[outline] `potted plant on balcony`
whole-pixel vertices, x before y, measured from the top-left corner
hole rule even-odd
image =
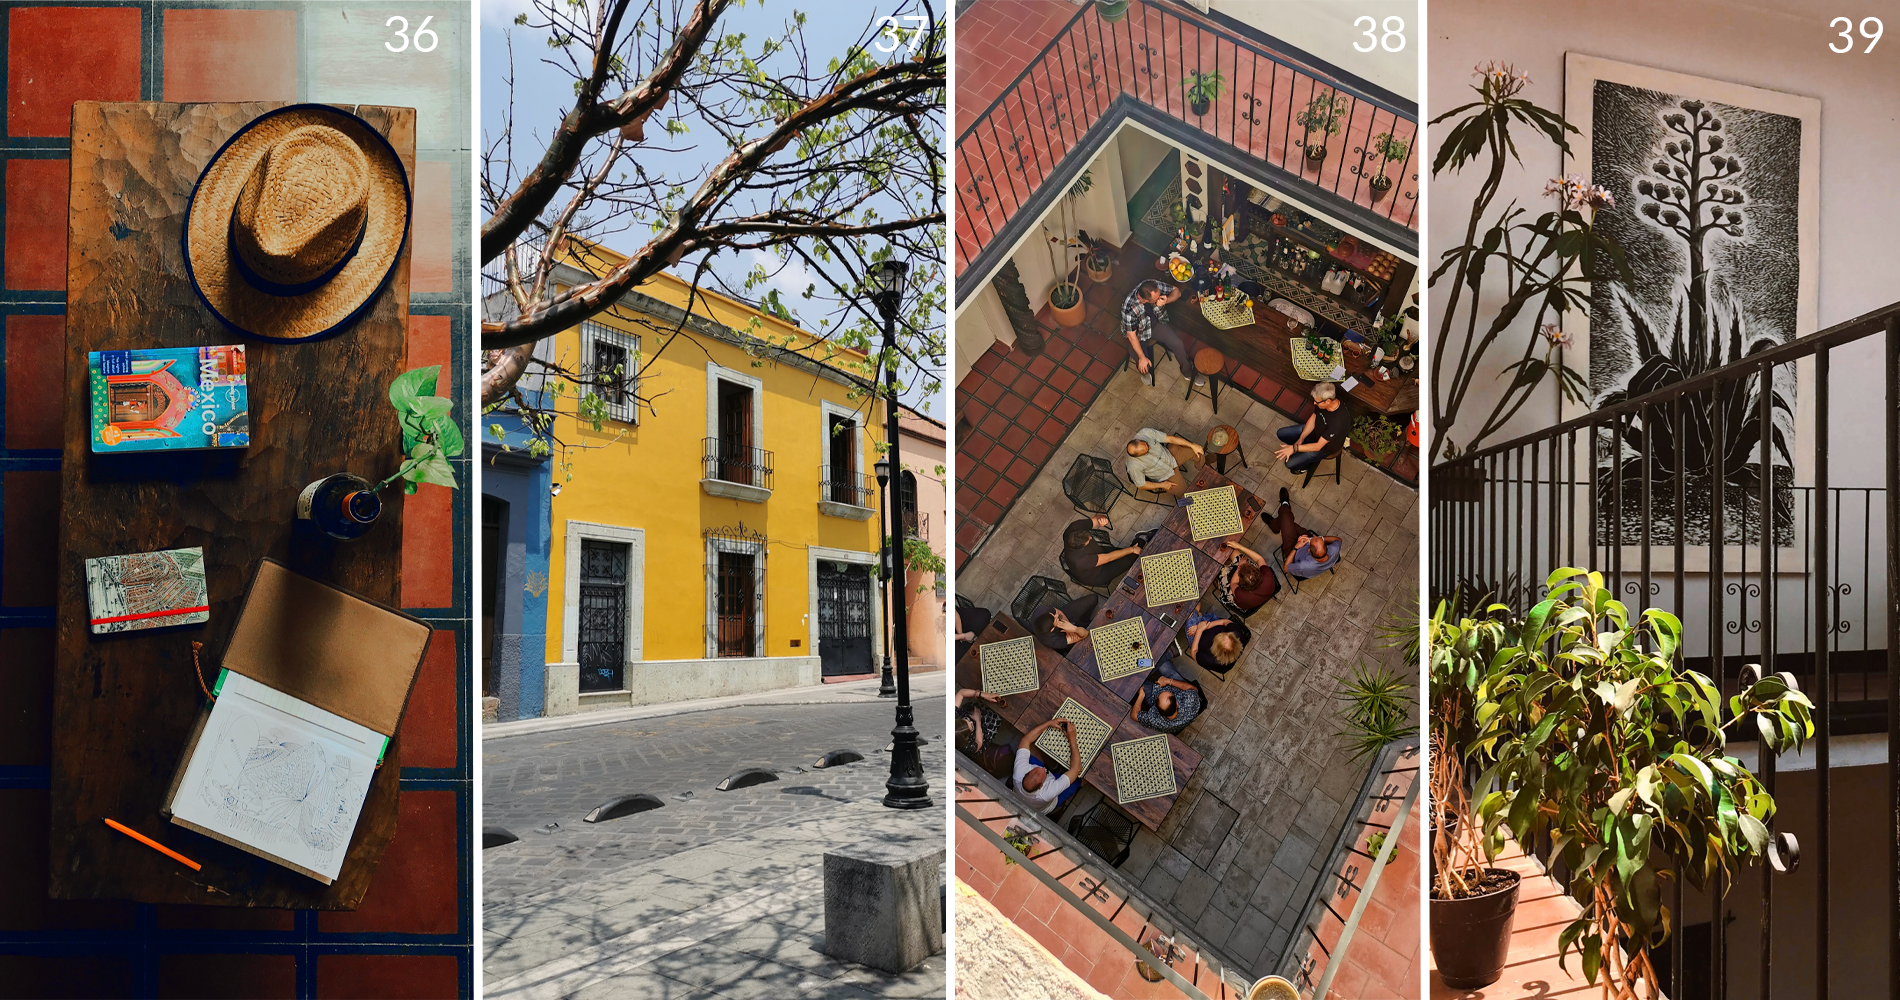
[[[1206,74],[1196,71],[1190,71],[1187,77],[1182,80],[1191,112],[1197,116],[1204,115],[1209,109],[1212,100],[1218,99],[1225,90],[1225,81],[1221,73],[1217,70]]]
[[[1131,0],[1096,0],[1096,4],[1098,15],[1103,22],[1113,23],[1123,20],[1126,16]]]
[[[1561,869],[1582,913],[1558,935],[1560,963],[1574,948],[1588,982],[1604,974],[1606,990],[1634,998],[1642,982],[1652,994],[1658,982],[1649,952],[1673,933],[1675,916],[1663,906],[1664,890],[1680,879],[1700,889],[1733,882],[1735,866],[1784,850],[1769,829],[1777,805],[1753,773],[1724,751],[1727,728],[1753,723],[1765,754],[1797,750],[1812,733],[1811,704],[1788,673],[1763,676],[1758,667],[1744,669],[1742,691],[1727,700],[1708,677],[1680,666],[1682,624],[1669,613],[1650,608],[1634,619],[1598,574],[1564,567],[1547,578],[1548,595],[1519,622],[1492,621],[1469,642],[1458,635],[1446,662],[1462,662],[1475,678],[1468,726],[1443,759],[1491,761],[1475,784],[1477,832],[1488,856],[1495,856],[1507,832],[1521,845],[1549,844],[1549,867]],[[1459,953],[1458,928],[1440,920],[1439,873],[1434,883],[1431,939],[1443,973],[1448,953]]]
[[[1108,241],[1089,237],[1086,231],[1081,231],[1081,242],[1088,248],[1083,260],[1084,271],[1093,283],[1102,283],[1108,281],[1112,274],[1115,247]]]
[[[1046,224],[1042,227],[1050,249],[1050,261],[1057,280],[1050,290],[1049,303],[1054,319],[1063,327],[1081,326],[1085,314],[1082,291],[1077,281],[1080,268],[1072,254],[1076,249],[1087,253],[1089,249],[1081,240],[1072,235],[1072,204],[1092,190],[1092,171],[1084,170],[1067,191],[1058,206],[1058,222],[1061,232],[1051,235]]]
[[[1399,140],[1391,132],[1373,136],[1368,152],[1379,154],[1380,164],[1369,181],[1371,202],[1377,203],[1383,200],[1395,183],[1385,172],[1387,165],[1394,161],[1404,161],[1410,150],[1409,143]]]
[[[1327,156],[1327,148],[1325,138],[1340,133],[1340,119],[1347,109],[1347,99],[1336,91],[1328,90],[1312,97],[1305,109],[1295,115],[1295,122],[1304,129],[1302,144],[1306,163],[1317,170]],[[1318,145],[1313,144],[1311,137],[1317,131],[1324,137]]]

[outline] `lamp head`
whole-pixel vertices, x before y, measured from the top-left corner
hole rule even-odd
[[[907,263],[893,259],[887,259],[873,264],[866,273],[866,288],[873,301],[887,318],[895,315],[902,295],[904,279],[908,269]]]
[[[888,455],[879,458],[874,464],[876,478],[881,488],[887,485],[890,477],[891,465]]]

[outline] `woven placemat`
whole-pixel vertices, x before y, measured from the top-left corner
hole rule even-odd
[[[1244,530],[1235,488],[1232,484],[1186,494],[1188,502],[1187,512],[1194,541],[1237,534]]]
[[[1038,690],[1040,686],[1034,638],[1026,636],[1020,638],[984,644],[979,649],[984,692],[1001,696],[1014,695]]]
[[[1117,788],[1117,801],[1124,804],[1145,799],[1176,794],[1178,789],[1167,735],[1157,735],[1112,744],[1110,748]]]
[[[1142,557],[1141,565],[1146,591],[1146,601],[1148,608],[1196,600],[1200,594],[1192,550],[1179,549],[1166,553]]]
[[[1075,725],[1081,771],[1086,770],[1094,756],[1101,750],[1112,730],[1110,726],[1072,698],[1066,698],[1052,717],[1068,719]],[[1068,760],[1068,739],[1060,729],[1050,728],[1038,738],[1035,745],[1044,752],[1043,759],[1056,761],[1066,767]],[[1074,781],[1081,781],[1081,773],[1071,774]]]
[[[1105,682],[1148,670],[1137,661],[1152,658],[1152,652],[1145,631],[1145,621],[1140,617],[1133,617],[1089,630],[1099,677]]]

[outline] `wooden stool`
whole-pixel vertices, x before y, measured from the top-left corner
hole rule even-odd
[[[1219,375],[1224,369],[1225,359],[1221,352],[1211,347],[1204,347],[1196,352],[1193,360],[1196,373],[1207,376],[1209,383],[1209,393],[1213,406],[1213,412],[1218,415],[1218,397]],[[1184,400],[1191,399],[1195,386],[1190,380]]]
[[[1238,453],[1242,468],[1250,467],[1240,443],[1240,436],[1236,428],[1231,425],[1219,425],[1209,431],[1204,444],[1205,451],[1213,457],[1215,468],[1220,474],[1225,475],[1225,465],[1228,455]]]

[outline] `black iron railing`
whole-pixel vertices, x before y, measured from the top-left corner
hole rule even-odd
[[[927,542],[930,540],[930,522],[928,513],[914,510],[904,510],[902,514],[905,537],[912,538]]]
[[[871,500],[877,488],[873,479],[862,474],[836,468],[827,464],[820,466],[820,480],[821,498],[830,502],[865,508],[872,507]]]
[[[1829,921],[1830,757],[1833,736],[1886,730],[1886,819],[1900,829],[1900,484],[1900,302],[1867,315],[1535,433],[1436,465],[1431,476],[1430,584],[1435,597],[1486,595],[1521,612],[1541,597],[1548,572],[1566,566],[1600,570],[1630,605],[1661,607],[1683,619],[1686,660],[1732,694],[1757,673],[1794,672],[1815,701],[1816,843],[1805,846],[1815,894],[1789,904],[1814,922],[1806,931],[1777,924],[1777,868],[1761,866],[1759,941],[1740,939],[1731,953],[1722,898],[1711,898],[1706,956],[1713,997],[1727,997],[1727,983],[1760,976],[1754,996],[1770,998],[1773,954],[1813,944],[1814,988],[1799,995],[1828,997],[1829,958],[1878,962],[1882,955],[1849,956],[1855,939],[1834,937]],[[1890,928],[1884,939],[1893,995],[1900,996],[1900,838],[1888,837]],[[1681,935],[1670,951],[1666,992],[1683,1000],[1685,946]],[[1776,754],[1762,753],[1757,770],[1771,796],[1775,788]],[[1842,362],[1844,394],[1836,400],[1835,352],[1864,340]],[[1670,906],[1689,923],[1679,880]],[[1836,475],[1860,485],[1836,487]]]
[[[775,456],[773,452],[764,449],[744,447],[717,437],[702,438],[702,478],[762,488],[768,490],[773,489]]]
[[[1417,843],[1418,830],[1408,827],[1408,819],[1423,782],[1419,780],[1419,742],[1410,737],[1381,750],[1360,791],[1351,821],[1341,830],[1309,900],[1292,941],[1280,963],[1280,974],[1300,987],[1304,995],[1326,998],[1359,929],[1360,922],[1390,859],[1402,843]]]
[[[1275,166],[1306,195],[1323,192],[1328,200],[1403,230],[1416,230],[1418,139],[1417,107],[1257,43],[1192,10],[1155,0],[1135,0],[1120,21],[1104,21],[1094,3],[1084,5],[957,138],[959,275],[1026,209],[1039,217],[1068,184],[1071,171],[1062,166],[1072,151],[1090,155],[1099,137],[1090,130],[1119,109],[1124,98],[1233,151],[1238,162]],[[1187,96],[1190,73],[1221,75],[1221,91],[1202,107]],[[1403,155],[1386,163],[1372,139],[1384,135],[1405,146]],[[1314,109],[1338,131],[1302,126],[1301,113]],[[1315,167],[1305,151],[1323,147],[1328,153]],[[1377,176],[1394,183],[1375,188]]]

